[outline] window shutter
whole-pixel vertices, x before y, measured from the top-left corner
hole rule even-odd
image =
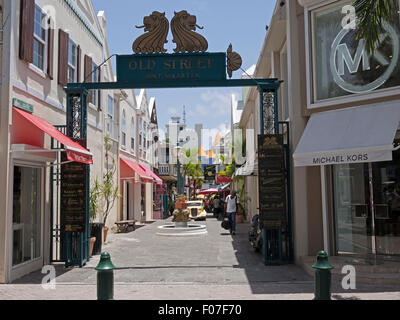
[[[20,42],[19,55],[20,59],[30,63],[34,62],[33,61],[33,45],[34,23],[34,18],[35,0],[21,0],[20,5],[21,5],[20,20]]]
[[[48,57],[47,74],[49,75],[50,79],[53,79],[54,77],[54,33],[54,29],[50,28],[50,26],[49,25],[48,34]]]
[[[63,30],[59,29],[59,53],[58,58],[59,56],[58,63],[58,82],[61,86],[65,87],[67,85],[68,79],[68,51],[69,35],[65,32]]]
[[[92,82],[91,77],[88,76],[92,73],[93,64],[93,62],[92,58],[86,55],[85,54],[84,71],[84,82]],[[88,99],[88,103],[91,103],[92,101],[92,92],[89,92]]]
[[[80,46],[78,44],[77,51],[77,71],[76,69],[77,75],[77,82],[79,83],[81,80],[81,57],[82,51]]]
[[[98,111],[102,111],[101,94],[101,90],[97,90],[98,98]],[[99,68],[98,71],[98,82],[101,82],[101,68]]]

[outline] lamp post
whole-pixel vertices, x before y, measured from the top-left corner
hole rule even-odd
[[[178,182],[177,180],[178,188],[178,195],[184,194],[183,193],[182,186],[181,169],[181,164],[179,160],[179,153],[182,148],[183,150],[183,148],[179,146],[179,142],[177,142],[177,147],[175,148],[177,151],[177,176]]]

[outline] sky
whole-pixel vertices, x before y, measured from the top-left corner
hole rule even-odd
[[[241,55],[243,62],[242,68],[246,70],[257,63],[266,34],[266,27],[270,21],[275,4],[275,0],[181,0],[112,0],[92,0],[96,11],[105,11],[107,22],[107,32],[111,54],[132,54],[132,44],[136,38],[143,34],[143,29],[134,28],[143,24],[143,18],[149,15],[154,11],[165,12],[169,22],[177,11],[185,10],[197,17],[197,24],[204,27],[203,31],[197,28],[197,32],[206,38],[209,45],[208,52],[225,52],[231,42],[234,50]],[[241,99],[241,88],[198,88],[196,89],[166,89],[148,90],[148,97],[156,97],[159,128],[165,131],[165,126],[170,120],[172,116],[183,116],[183,105],[186,110],[186,122],[189,128],[194,128],[195,123],[202,123],[205,129],[219,130],[223,134],[230,125],[231,107],[231,95],[235,94]],[[168,38],[168,42],[165,47],[170,54],[176,46],[172,42],[172,35],[170,31]],[[233,78],[240,78],[243,72],[239,70],[234,73]]]

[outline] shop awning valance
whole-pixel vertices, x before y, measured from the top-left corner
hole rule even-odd
[[[382,103],[359,107],[355,107],[319,113],[312,115],[295,152],[293,156],[294,158],[295,166],[312,166],[357,163],[388,161],[392,161],[393,144],[396,133],[399,127],[400,119],[400,101]]]
[[[145,170],[140,167],[140,165],[133,161],[127,159],[121,158],[120,157],[121,175],[121,179],[126,180],[136,180],[136,174],[137,175],[139,179],[137,179],[144,183],[151,183],[153,182],[153,178],[145,172]]]
[[[86,149],[66,136],[45,120],[17,108],[13,107],[13,125],[17,124],[19,126],[13,130],[18,132],[18,143],[30,145],[30,136],[35,133],[29,131],[27,127],[34,131],[33,127],[36,128],[53,138],[63,145],[67,156],[68,161],[84,163],[85,164],[93,164],[93,155]],[[24,125],[28,123],[30,125]]]
[[[162,185],[163,183],[162,179],[157,176],[154,172],[147,167],[143,165],[140,164],[140,166],[146,173],[152,177],[153,177],[153,178],[158,185]]]

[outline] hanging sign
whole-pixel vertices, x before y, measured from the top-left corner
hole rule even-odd
[[[155,81],[160,82],[185,82],[189,80],[203,80],[207,81],[218,80],[226,80],[226,53],[178,53],[176,54],[146,54],[124,55],[117,56],[117,78],[119,82]]]
[[[215,181],[216,171],[216,166],[214,165],[206,165],[204,168],[204,177],[206,182],[211,182]]]
[[[258,145],[259,161],[258,165],[259,173],[259,195],[260,215],[261,221],[263,221],[265,227],[278,228],[282,226],[286,220],[286,186],[285,167],[284,154],[283,135],[259,135],[258,140]]]
[[[74,232],[79,233],[86,233],[87,197],[87,185],[86,178],[88,165],[76,162],[71,162],[61,166],[61,232],[70,233]],[[62,153],[62,161],[68,161],[66,155]],[[79,143],[85,147],[86,147],[86,143]]]

